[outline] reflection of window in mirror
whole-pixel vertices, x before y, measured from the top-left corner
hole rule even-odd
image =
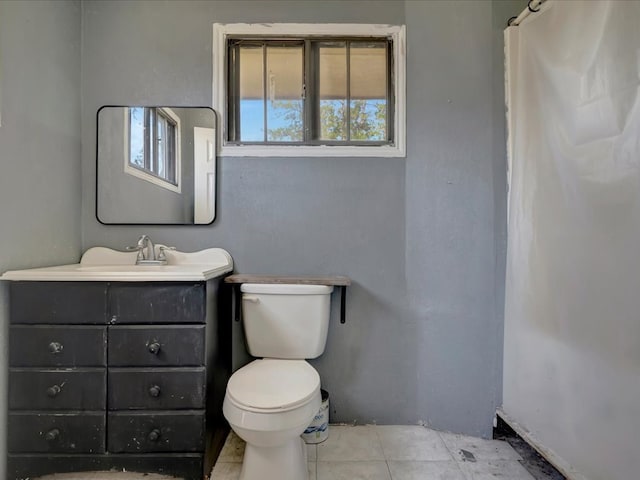
[[[128,140],[125,145],[125,172],[172,191],[180,193],[180,123],[180,119],[170,108],[148,107],[131,107],[125,110],[126,117],[125,122],[126,130],[125,135]]]

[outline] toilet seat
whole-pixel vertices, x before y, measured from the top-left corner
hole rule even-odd
[[[320,386],[320,379],[316,370],[304,360],[261,359],[263,360],[255,360],[237,371],[231,377],[227,386],[227,399],[237,407],[243,410],[259,413],[278,413],[293,410],[311,401],[318,393]]]

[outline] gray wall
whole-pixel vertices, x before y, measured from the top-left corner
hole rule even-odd
[[[2,91],[0,138],[0,272],[12,269],[76,262],[80,254],[80,206],[81,202],[80,175],[80,31],[81,11],[80,2],[18,2],[0,1],[0,87]],[[6,286],[3,281],[0,285],[0,361],[2,365],[0,369],[0,477],[4,479],[7,345],[7,305]]]
[[[339,325],[335,307],[325,356],[314,362],[332,399],[332,421],[415,424],[424,423],[440,429],[489,436],[495,407],[500,403],[502,342],[502,294],[504,246],[504,156],[502,103],[501,24],[494,18],[518,13],[524,2],[455,1],[374,1],[344,1],[90,2],[83,3],[82,96],[83,248],[101,244],[122,249],[144,232],[158,241],[191,251],[215,245],[230,250],[239,273],[346,274],[355,281],[348,294],[347,325]],[[213,22],[319,22],[406,23],[408,34],[408,158],[222,158],[219,162],[219,190],[216,223],[205,227],[104,227],[95,220],[95,113],[102,104],[211,105],[212,31]],[[237,365],[247,360],[237,325],[235,343]]]
[[[421,385],[416,394],[418,411],[425,411],[430,425],[441,429],[487,435],[496,406],[500,400],[501,328],[502,306],[497,303],[502,276],[496,267],[497,258],[505,254],[495,242],[495,233],[503,229],[503,219],[495,216],[494,202],[505,202],[504,180],[495,172],[494,163],[504,168],[504,146],[494,153],[494,131],[503,128],[503,117],[493,117],[493,83],[502,81],[500,75],[494,75],[493,56],[492,8],[488,2],[411,2],[406,3],[408,39],[408,154],[406,164],[406,274],[412,322],[406,332],[409,349],[416,352],[416,378]]]

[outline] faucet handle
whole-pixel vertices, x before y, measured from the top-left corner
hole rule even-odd
[[[167,260],[165,251],[175,251],[177,247],[170,247],[162,245],[159,246],[159,251],[158,260],[162,261],[166,261]]]
[[[136,261],[144,260],[144,254],[143,252],[144,246],[139,245],[131,246],[127,246],[126,249],[128,251],[137,251],[137,256]]]

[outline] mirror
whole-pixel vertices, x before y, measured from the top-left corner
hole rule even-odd
[[[216,113],[209,107],[153,107],[131,106],[103,106],[97,112],[97,161],[96,214],[98,221],[104,224],[211,224],[215,217],[216,171]]]

